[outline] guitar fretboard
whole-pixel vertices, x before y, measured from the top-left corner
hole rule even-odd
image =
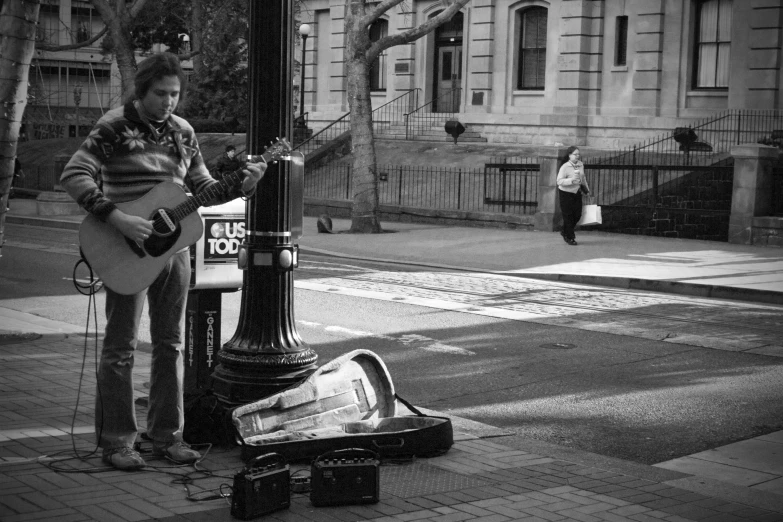
[[[225,175],[216,183],[211,185],[198,194],[194,195],[170,211],[170,215],[176,222],[180,221],[203,206],[220,197],[229,193],[231,189],[240,184],[244,180],[241,169]],[[280,158],[286,149],[275,144],[272,150],[262,155],[266,163]]]

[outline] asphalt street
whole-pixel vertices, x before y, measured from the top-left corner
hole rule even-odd
[[[779,384],[783,376],[783,360],[764,354],[781,339],[780,307],[775,306],[533,280],[511,275],[484,274],[390,264],[348,261],[304,253],[296,273],[295,314],[300,336],[317,351],[321,364],[353,348],[377,351],[389,367],[399,394],[424,407],[478,421],[533,439],[644,463],[656,463],[783,428]],[[3,306],[73,324],[84,324],[89,301],[77,293],[71,280],[78,250],[75,232],[9,225],[0,286]],[[234,333],[240,305],[239,292],[223,294],[223,341]],[[93,313],[102,329],[102,293],[98,294]],[[84,281],[86,274],[77,271],[76,278]]]

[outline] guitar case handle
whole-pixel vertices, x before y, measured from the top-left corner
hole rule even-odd
[[[264,465],[278,464],[283,468],[287,463],[286,459],[281,454],[275,453],[268,453],[263,455],[258,456],[247,462],[245,467],[245,471],[251,471],[256,468],[262,467]]]
[[[404,438],[399,438],[395,440],[397,441],[390,440],[389,443],[380,443],[377,441],[373,440],[372,443],[374,446],[380,449],[387,448],[401,448],[404,446],[405,442]]]
[[[344,449],[330,451],[321,455],[316,458],[316,461],[320,461],[332,458],[341,458],[349,455],[352,457],[358,455],[373,458],[380,461],[380,456],[375,452],[369,449],[361,448],[346,448]]]

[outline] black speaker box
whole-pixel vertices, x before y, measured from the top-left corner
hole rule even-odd
[[[233,491],[231,507],[231,516],[243,520],[247,520],[290,507],[290,468],[285,458],[276,453],[269,453],[257,457],[248,462],[244,470],[238,473],[234,477]]]
[[[380,462],[378,454],[370,450],[359,448],[350,448],[328,452],[321,455],[315,459],[311,465],[311,491],[310,495],[311,503],[315,506],[327,506],[377,503],[379,499],[379,468]]]

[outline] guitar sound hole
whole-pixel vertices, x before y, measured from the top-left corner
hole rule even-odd
[[[151,217],[154,233],[159,236],[167,236],[177,230],[179,230],[179,227],[172,218],[170,212],[166,209],[157,209]],[[173,225],[174,230],[171,229]]]
[[[153,257],[157,257],[166,253],[174,244],[178,239],[181,233],[181,228],[178,224],[174,232],[167,232],[167,235],[153,235],[144,242],[144,246],[147,253]]]

